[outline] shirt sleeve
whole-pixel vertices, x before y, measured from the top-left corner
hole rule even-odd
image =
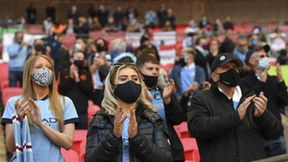
[[[75,123],[77,123],[79,119],[78,120],[78,116],[76,110],[76,109],[72,101],[69,97],[64,97],[64,105],[63,103],[64,107],[64,124]]]
[[[21,97],[19,96],[14,96],[16,97],[11,97],[8,101],[4,110],[3,117],[2,115],[1,123],[4,125],[8,123],[12,123],[12,117],[15,112],[15,102]]]

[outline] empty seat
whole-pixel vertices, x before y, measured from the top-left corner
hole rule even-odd
[[[87,112],[88,114],[87,113],[88,117],[88,122],[90,122],[92,120],[93,116],[96,112],[100,110],[100,107],[96,105],[92,104],[89,104]]]
[[[0,82],[2,82],[4,80],[8,80],[8,74],[9,76],[8,71],[8,64],[6,63],[0,63],[0,69],[1,73],[0,78]]]
[[[180,133],[180,138],[189,138],[190,136],[188,129],[188,127],[187,122],[182,122],[182,123],[176,126],[174,126],[176,130],[176,132],[177,130],[179,135]]]
[[[200,157],[198,148],[197,143],[195,139],[196,138],[182,138],[180,139],[183,145],[184,150],[185,160],[190,160],[194,162],[198,162],[200,161]]]
[[[61,148],[61,153],[63,156],[65,160],[65,162],[79,162],[79,155],[77,154],[78,153],[72,150],[66,151],[68,150],[62,149]]]
[[[11,87],[7,88],[1,89],[2,95],[2,101],[5,106],[7,102],[10,97],[17,96],[22,94],[22,88],[14,87]]]
[[[71,149],[79,153],[80,151],[80,145],[82,141],[86,139],[87,131],[88,130],[75,130],[74,135],[73,144]]]
[[[86,150],[86,142],[87,142],[85,138],[80,144],[80,150],[79,154],[80,162],[84,162]]]

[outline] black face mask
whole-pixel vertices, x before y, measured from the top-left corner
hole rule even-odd
[[[34,47],[37,52],[42,52],[40,53],[44,54],[46,53],[46,49],[45,46],[38,44],[39,45],[35,45]]]
[[[105,47],[103,45],[99,44],[97,44],[96,47],[97,52],[100,52],[98,53],[105,51]]]
[[[152,87],[156,86],[156,85],[158,81],[158,76],[149,76],[142,74],[142,75],[144,79],[145,84],[147,87],[152,88]]]
[[[180,66],[181,65],[183,67],[187,65],[187,63],[186,63],[184,58],[180,58],[178,62]]]
[[[220,73],[220,77],[219,81],[225,85],[231,87],[236,87],[239,83],[240,77],[238,72],[234,69],[231,69],[227,71],[221,74]]]
[[[84,61],[82,60],[74,60],[74,64],[79,68],[83,68],[84,66]]]
[[[141,85],[134,82],[134,81],[131,80],[121,84],[117,84],[115,89],[114,92],[115,96],[119,98],[121,100],[127,103],[131,103],[136,102],[139,97],[141,93]]]

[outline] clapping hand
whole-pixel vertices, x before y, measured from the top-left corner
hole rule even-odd
[[[27,113],[29,108],[29,102],[28,100],[23,98],[24,99],[18,99],[15,104],[16,113],[17,113],[20,123],[24,117]]]
[[[255,107],[254,113],[254,117],[260,117],[265,111],[267,107],[267,105],[268,99],[265,97],[263,92],[260,92],[259,97],[256,97],[253,99]]]
[[[118,107],[116,111],[114,122],[114,125],[113,132],[116,137],[119,138],[122,136],[123,122],[126,117],[126,116],[123,111],[121,107]]]
[[[136,136],[138,131],[138,125],[135,112],[135,109],[131,109],[130,112],[130,120],[128,134],[129,132],[129,138],[132,138]]]
[[[34,123],[39,126],[40,124],[41,126],[42,120],[40,109],[36,104],[35,101],[30,98],[28,101],[30,106],[29,110],[29,114],[32,121]]]
[[[175,84],[173,80],[170,80],[167,84],[165,88],[163,90],[162,94],[165,104],[169,104],[171,100],[171,96],[175,87]]]

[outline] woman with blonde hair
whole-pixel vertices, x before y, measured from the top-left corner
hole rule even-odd
[[[17,136],[26,136],[22,134],[20,135],[14,125],[15,118],[17,119],[17,123],[22,123],[21,126],[27,120],[29,124],[28,131],[30,126],[29,137],[31,134],[31,141],[33,153],[33,162],[52,162],[65,161],[61,155],[60,150],[61,146],[67,150],[71,148],[73,141],[73,136],[75,127],[74,123],[78,121],[78,116],[72,101],[67,97],[60,96],[57,91],[54,69],[54,65],[52,59],[44,55],[37,55],[29,57],[25,65],[23,77],[23,90],[22,95],[13,97],[8,100],[2,119],[2,123],[5,124],[5,139],[7,148],[9,152],[16,152],[16,156],[11,160],[19,158],[17,153],[28,147],[25,145],[21,149],[17,140]]]
[[[116,64],[118,65],[113,65],[105,81],[104,98],[102,102],[102,111],[97,112],[88,129],[86,150],[85,161],[95,161],[99,162],[103,161],[116,162],[131,162],[129,161],[138,162],[147,161],[151,162],[155,161],[160,162],[167,162],[172,161],[172,156],[166,128],[164,122],[155,112],[154,106],[147,100],[145,95],[146,89],[140,74],[136,66],[132,64]]]

